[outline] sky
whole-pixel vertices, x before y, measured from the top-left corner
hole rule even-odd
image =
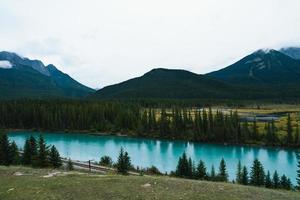
[[[291,46],[300,46],[300,0],[294,0],[75,0],[0,0],[0,50],[15,52],[25,57],[42,60],[46,64],[53,64],[61,70],[87,86],[94,88],[100,88],[142,75],[153,68],[164,68],[185,69],[196,73],[203,74],[222,68],[238,60],[248,54],[262,48],[276,48]]]

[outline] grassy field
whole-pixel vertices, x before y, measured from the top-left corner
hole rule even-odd
[[[22,167],[0,167],[0,200],[42,200],[47,199],[52,200],[57,199],[70,200],[77,199],[81,200],[122,199],[161,199],[165,200],[170,199],[184,199],[227,200],[249,199],[270,200],[293,200],[300,199],[300,193],[280,190],[271,190],[262,188],[241,186],[240,185],[188,180],[164,177],[146,176],[133,176],[105,175],[89,174],[81,172],[69,172],[46,169],[34,169]]]

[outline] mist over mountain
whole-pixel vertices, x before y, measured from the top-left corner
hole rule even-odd
[[[300,60],[300,47],[288,47],[286,48],[281,48],[279,51],[291,57],[292,58]]]

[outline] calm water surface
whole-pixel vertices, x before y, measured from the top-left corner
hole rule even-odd
[[[238,160],[249,168],[256,157],[263,163],[264,167],[272,173],[276,170],[281,174],[285,174],[290,177],[293,183],[296,183],[296,179],[297,161],[295,151],[283,149],[275,148],[253,147],[243,146],[207,144],[177,141],[147,139],[112,136],[99,136],[79,134],[55,133],[43,133],[47,144],[56,146],[62,157],[70,157],[71,159],[83,161],[92,160],[99,161],[100,157],[106,155],[110,156],[115,162],[122,146],[130,155],[132,162],[135,166],[148,167],[152,165],[156,166],[163,172],[175,170],[178,159],[185,151],[196,163],[201,159],[205,162],[209,171],[213,164],[217,171],[222,156],[226,161],[230,179],[234,179],[235,175],[236,167]],[[23,148],[24,142],[31,134],[37,137],[42,133],[34,132],[10,132],[9,135],[10,140],[14,140],[20,148]]]

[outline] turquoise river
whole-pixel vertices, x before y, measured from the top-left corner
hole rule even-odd
[[[105,155],[110,156],[115,162],[122,146],[129,154],[134,166],[147,167],[153,165],[163,172],[169,172],[175,169],[179,157],[184,152],[198,163],[201,158],[205,162],[209,172],[212,165],[218,170],[220,159],[224,158],[226,162],[230,180],[234,179],[238,161],[240,160],[242,164],[247,166],[249,171],[254,158],[258,158],[263,163],[265,170],[269,170],[272,174],[276,169],[281,175],[284,174],[291,178],[293,183],[296,183],[297,160],[295,151],[291,150],[278,148],[256,147],[228,145],[208,144],[178,141],[163,140],[136,138],[113,136],[101,136],[82,134],[58,133],[59,132],[52,133],[48,132],[43,134],[48,145],[55,145],[60,152],[61,156],[81,161],[86,161],[90,160],[99,161],[100,157]],[[10,140],[16,142],[19,148],[23,148],[24,142],[31,134],[37,137],[41,134],[37,132],[20,131],[8,133]]]

